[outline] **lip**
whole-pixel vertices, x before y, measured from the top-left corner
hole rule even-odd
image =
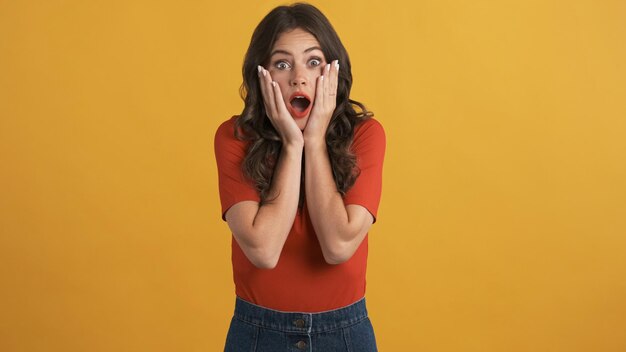
[[[301,118],[306,117],[309,113],[313,105],[313,102],[309,95],[301,91],[295,91],[290,97],[287,103],[287,108],[291,115],[295,118]],[[309,104],[307,108],[303,111],[299,111],[293,108],[291,104],[291,102],[296,96],[300,96],[304,97],[309,100]]]

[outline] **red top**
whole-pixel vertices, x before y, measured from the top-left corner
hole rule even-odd
[[[365,277],[368,248],[367,235],[352,257],[342,264],[332,265],[326,263],[310,219],[305,200],[303,208],[299,209],[276,266],[272,269],[259,269],[249,261],[233,237],[232,244],[232,261],[236,295],[249,302],[274,310],[296,312],[320,312],[347,306],[359,300],[364,296],[366,283]],[[385,149],[385,135],[382,126],[374,119],[368,119],[356,127],[352,149],[356,156],[360,174],[354,185],[345,195],[344,204],[357,204],[365,207],[376,218],[381,193],[382,177],[382,167]],[[235,116],[219,126],[215,138],[215,152],[218,169],[220,195],[223,220],[227,210],[236,203],[247,200],[260,201],[259,195],[252,182],[243,175],[241,163],[245,155],[247,142],[234,138]]]

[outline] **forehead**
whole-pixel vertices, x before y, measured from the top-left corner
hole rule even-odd
[[[320,47],[320,45],[316,38],[310,33],[300,28],[296,28],[290,31],[281,33],[276,41],[273,46],[272,51],[277,50],[284,50],[290,52],[294,54],[301,53],[308,49],[312,47]]]

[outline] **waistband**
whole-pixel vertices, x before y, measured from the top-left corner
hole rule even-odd
[[[290,333],[298,333],[305,334],[326,332],[343,328],[353,325],[367,318],[368,316],[364,298],[348,306],[328,311],[316,313],[294,312],[283,312],[262,307],[246,301],[237,296],[234,317],[243,321],[264,328]]]

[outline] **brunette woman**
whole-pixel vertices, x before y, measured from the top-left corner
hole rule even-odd
[[[375,222],[381,193],[382,167],[385,149],[385,135],[382,127],[362,103],[349,99],[352,80],[350,61],[347,52],[329,21],[319,10],[308,4],[275,7],[257,26],[244,60],[242,94],[245,106],[242,113],[224,122],[215,135],[215,150],[218,169],[222,214],[233,234],[232,261],[236,295],[235,311],[226,340],[225,351],[377,351],[374,333],[368,316],[364,297],[369,228]]]

